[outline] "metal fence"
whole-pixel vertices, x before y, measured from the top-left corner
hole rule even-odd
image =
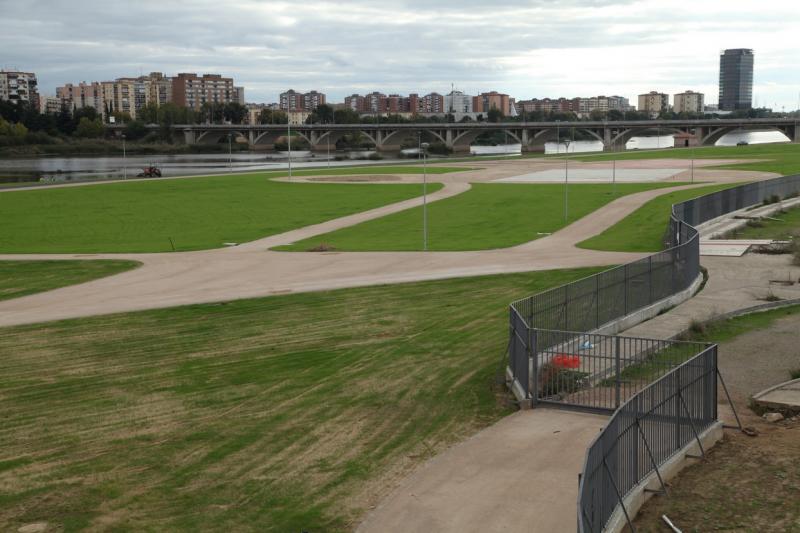
[[[717,421],[717,347],[712,345],[662,376],[639,391],[618,409],[598,436],[588,448],[579,484],[578,511],[578,532],[600,532],[605,528],[618,506],[630,525],[630,518],[623,502],[627,494],[654,472],[660,481],[662,492],[667,491],[658,468],[690,443],[696,441],[704,455],[700,435]]]
[[[579,409],[615,411],[608,424],[588,449],[579,487],[578,531],[601,532],[619,505],[630,523],[623,500],[631,490],[655,471],[665,492],[666,488],[657,469],[694,439],[704,454],[699,435],[717,421],[717,382],[725,386],[717,369],[717,346],[603,335],[588,333],[690,287],[699,274],[699,235],[694,226],[728,213],[764,202],[772,202],[797,196],[800,191],[800,174],[735,187],[673,205],[665,242],[668,248],[654,255],[512,303],[510,309],[509,370],[515,392],[534,402],[546,402]]]
[[[536,349],[534,357],[532,384],[533,392],[539,403],[551,403],[590,410],[612,412],[619,408],[624,402],[676,367],[706,349],[709,345],[704,343],[663,340],[552,330],[535,329],[532,333],[533,346],[548,346],[543,349]]]

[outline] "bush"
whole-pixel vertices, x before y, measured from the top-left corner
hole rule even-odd
[[[383,156],[376,152],[373,153],[368,156],[369,161],[370,160],[382,160],[383,158]]]
[[[550,363],[545,363],[539,370],[540,375],[539,384],[539,392],[541,396],[548,397],[574,393],[580,391],[588,385],[586,379],[588,373],[570,368],[566,368]]]
[[[762,201],[763,205],[769,205],[774,204],[780,202],[780,196],[774,194],[766,198]]]

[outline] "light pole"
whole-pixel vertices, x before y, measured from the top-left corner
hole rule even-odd
[[[287,134],[288,150],[288,179],[291,180],[292,178],[292,172],[291,149],[291,119],[289,113],[287,113],[287,128],[288,136]]]
[[[427,232],[428,234],[427,225],[427,178],[426,155],[427,148],[429,147],[429,143],[425,142],[420,144],[423,155],[423,251],[427,251]]]
[[[560,148],[560,120],[556,120],[557,128],[557,140],[556,138],[557,147],[556,145],[558,155]]]
[[[566,146],[565,167],[565,178],[564,201],[564,220],[566,225],[568,218],[568,166],[569,148],[570,140],[568,139],[564,141]]]
[[[232,133],[228,133],[229,147],[229,172],[232,172]]]
[[[330,137],[331,133],[330,128],[326,136],[327,156],[327,168],[330,169]]]
[[[123,147],[123,179],[127,179],[127,175],[126,154],[126,135],[124,134],[122,135]]]

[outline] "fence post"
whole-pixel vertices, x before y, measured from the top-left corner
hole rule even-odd
[[[538,402],[538,354],[536,346],[537,346],[537,332],[529,324],[528,329],[528,343],[529,361],[532,362],[530,376],[529,391],[531,398],[531,407],[534,407]]]
[[[620,362],[621,354],[621,339],[618,335],[615,339],[615,408],[619,408],[621,401],[621,366]]]

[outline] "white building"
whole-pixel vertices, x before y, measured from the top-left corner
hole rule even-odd
[[[467,95],[460,91],[453,91],[444,97],[444,112],[457,114],[468,113],[473,113],[473,96]]]
[[[37,88],[37,79],[35,74],[26,72],[0,70],[0,100],[9,101],[14,103],[21,102],[27,102],[34,106],[37,110],[39,106],[39,98]]]
[[[674,112],[679,113],[685,112],[688,113],[702,113],[704,110],[704,94],[689,90],[682,93],[675,94],[673,108]]]

